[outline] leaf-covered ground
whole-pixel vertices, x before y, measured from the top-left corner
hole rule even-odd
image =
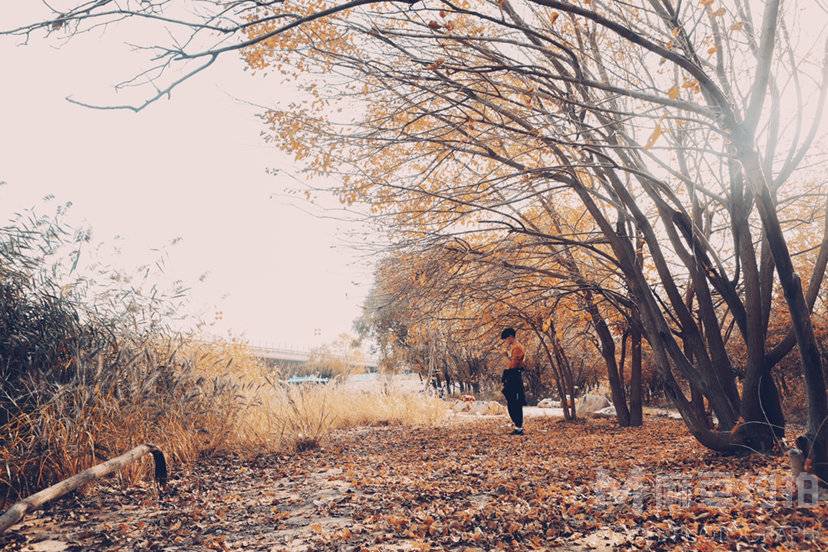
[[[644,429],[618,429],[611,420],[591,420],[570,425],[553,419],[530,419],[525,437],[509,436],[504,418],[498,418],[426,429],[398,427],[356,429],[334,435],[318,449],[289,456],[272,455],[244,461],[230,457],[205,459],[188,473],[180,473],[160,497],[153,488],[125,490],[109,487],[61,501],[0,538],[2,550],[451,550],[640,549],[652,550],[821,549],[828,547],[827,506],[799,507],[791,501],[784,456],[718,457],[697,445],[678,421],[650,419]]]

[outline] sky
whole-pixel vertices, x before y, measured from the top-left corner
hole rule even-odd
[[[4,224],[14,212],[35,206],[47,213],[42,197],[53,193],[56,202],[71,201],[70,222],[91,227],[95,242],[117,243],[121,253],[110,261],[119,267],[137,266],[158,256],[152,249],[167,248],[166,276],[193,283],[190,310],[213,321],[212,334],[248,338],[251,342],[306,348],[334,340],[340,333],[350,331],[372,279],[372,258],[350,247],[350,234],[364,230],[355,224],[326,217],[336,201],[322,198],[322,209],[288,194],[303,182],[301,166],[261,139],[260,109],[247,102],[275,106],[288,103],[297,93],[275,76],[250,75],[236,56],[223,56],[212,68],[175,90],[171,100],[160,101],[140,113],[90,110],[66,102],[66,96],[97,103],[122,103],[112,84],[134,75],[146,62],[123,45],[127,38],[116,28],[79,37],[58,48],[55,41],[34,40],[25,47],[12,38],[0,37],[0,182],[0,224]],[[28,0],[12,0],[12,14],[24,19]],[[268,169],[279,169],[278,175],[268,174]]]
[[[148,67],[145,55],[130,51],[125,43],[167,43],[167,36],[156,36],[132,22],[78,37],[65,44],[36,37],[26,46],[17,46],[18,39],[0,36],[0,182],[0,225],[16,211],[41,204],[45,194],[73,203],[71,221],[91,228],[96,242],[117,243],[121,252],[111,263],[128,267],[140,265],[157,257],[156,248],[168,248],[167,277],[193,284],[191,310],[213,322],[212,334],[247,338],[252,342],[306,348],[329,342],[350,330],[372,281],[372,258],[350,247],[352,233],[365,231],[359,225],[330,219],[327,212],[287,193],[302,184],[301,166],[263,141],[259,105],[283,107],[298,97],[294,87],[275,76],[251,75],[235,55],[222,56],[212,67],[175,90],[171,100],[161,100],[140,113],[91,110],[66,102],[66,95],[89,103],[108,104],[144,100],[146,89],[126,100],[112,86]],[[0,13],[0,29],[32,19],[40,3],[30,0],[4,0]],[[824,31],[825,9],[800,1],[799,8],[812,10],[792,36],[809,44]],[[335,208],[335,201],[322,198],[323,207]]]

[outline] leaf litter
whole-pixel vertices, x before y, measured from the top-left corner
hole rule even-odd
[[[158,551],[205,550],[335,551],[524,550],[811,550],[828,548],[828,510],[824,502],[806,508],[792,503],[785,456],[721,457],[702,448],[676,420],[651,419],[644,428],[617,428],[611,420],[593,419],[572,424],[541,417],[529,422],[526,437],[508,435],[500,419],[487,419],[432,428],[398,427],[347,430],[335,433],[317,449],[289,455],[204,457],[188,470],[175,474],[168,488],[160,494],[151,485],[123,489],[111,481],[90,492],[60,500],[0,537],[2,550],[135,550]]]

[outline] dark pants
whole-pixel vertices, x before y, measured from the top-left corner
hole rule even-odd
[[[523,408],[526,404],[525,394],[522,379],[521,369],[508,369],[504,371],[502,378],[503,386],[503,391],[507,404],[507,410],[512,421],[516,427],[522,428],[523,424]]]
[[[507,410],[512,421],[517,428],[522,428],[523,424],[523,403],[516,397],[511,398],[511,400],[507,394]]]

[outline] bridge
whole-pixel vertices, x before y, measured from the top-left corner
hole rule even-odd
[[[272,364],[304,364],[309,360],[312,353],[311,349],[297,349],[273,346],[265,344],[257,344],[251,343],[248,348],[255,357],[266,361]],[[366,370],[373,371],[377,369],[378,363],[376,358],[371,356],[364,356],[365,361],[364,365]],[[334,358],[347,362],[352,360],[342,356],[333,355]]]

